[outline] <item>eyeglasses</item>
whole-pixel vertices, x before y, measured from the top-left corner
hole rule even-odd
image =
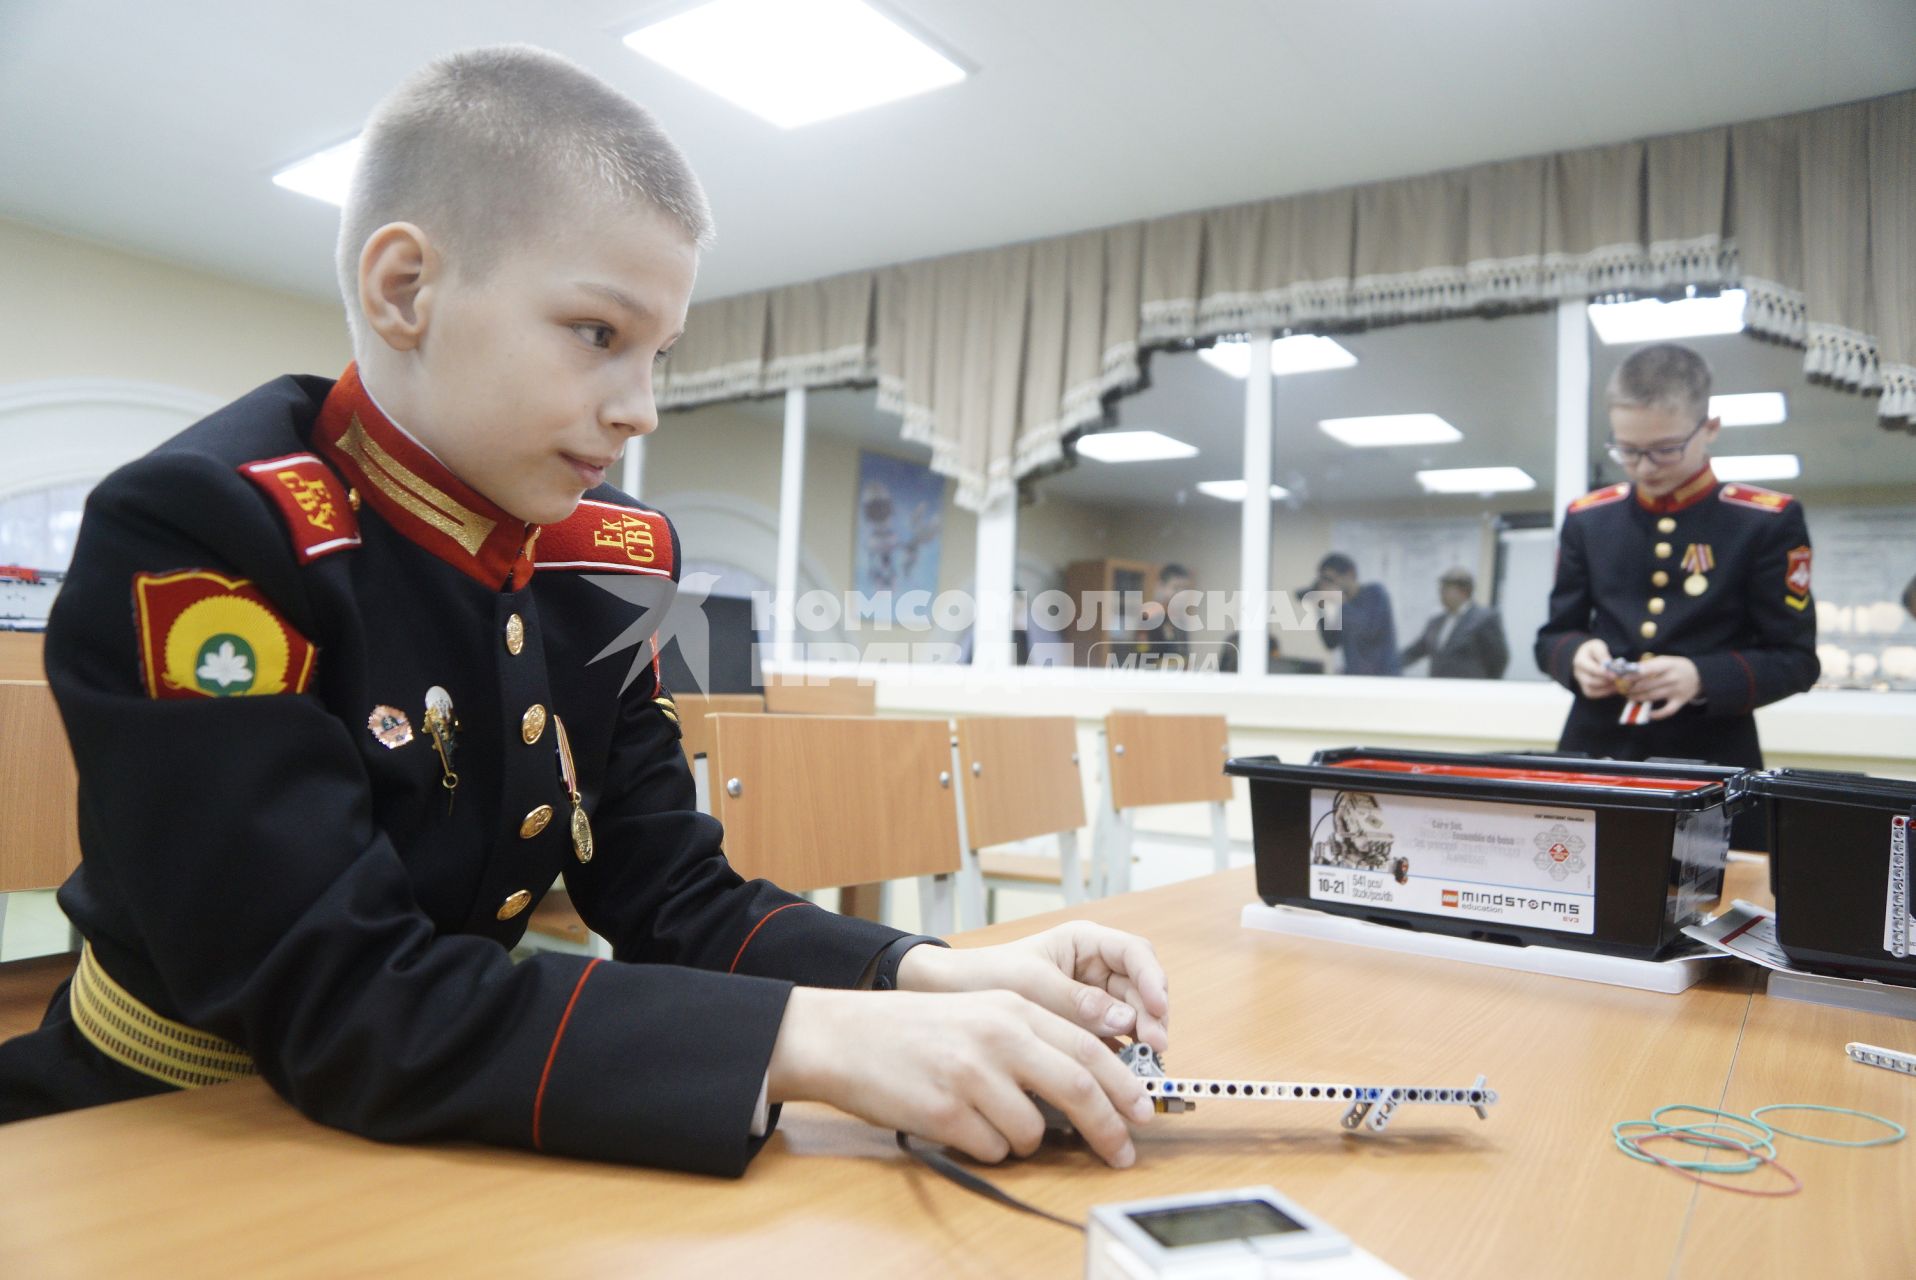
[[[1659,445],[1641,449],[1612,442],[1607,446],[1607,453],[1615,461],[1627,469],[1646,459],[1659,466],[1672,464],[1680,460],[1690,443],[1709,421],[1707,417],[1699,420],[1695,428],[1678,443]]]

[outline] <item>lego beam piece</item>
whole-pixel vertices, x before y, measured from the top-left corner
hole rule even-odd
[[[1859,1042],[1852,1042],[1845,1046],[1848,1056],[1858,1063],[1916,1076],[1916,1055],[1901,1052]]]

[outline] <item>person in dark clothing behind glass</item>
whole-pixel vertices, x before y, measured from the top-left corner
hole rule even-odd
[[[1343,674],[1398,676],[1402,671],[1389,594],[1381,584],[1360,582],[1355,562],[1348,555],[1333,551],[1321,560],[1312,590],[1338,593],[1342,606],[1331,608],[1316,623],[1326,649],[1343,651]]]

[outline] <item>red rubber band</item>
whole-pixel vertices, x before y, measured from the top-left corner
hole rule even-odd
[[[1774,1198],[1790,1196],[1802,1191],[1802,1183],[1794,1173],[1773,1157],[1767,1156],[1740,1141],[1700,1133],[1665,1131],[1625,1140],[1650,1160],[1701,1185],[1752,1196]],[[1656,1140],[1683,1140],[1693,1145],[1713,1145],[1723,1149],[1740,1151],[1763,1164],[1770,1165],[1789,1179],[1792,1185],[1788,1189],[1776,1190],[1753,1189],[1719,1181],[1712,1180],[1643,1149],[1643,1144]]]

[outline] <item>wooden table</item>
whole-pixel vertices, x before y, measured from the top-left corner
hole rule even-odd
[[[1235,921],[1253,886],[1248,869],[1087,905],[1082,914],[1152,936],[1173,977],[1172,1069],[1194,1075],[1465,1084],[1483,1071],[1503,1097],[1485,1122],[1458,1108],[1405,1108],[1382,1137],[1344,1134],[1337,1106],[1205,1103],[1192,1115],[1157,1117],[1140,1135],[1137,1167],[1113,1172],[1080,1149],[1060,1146],[992,1173],[1013,1193],[1073,1217],[1099,1202],[1270,1182],[1411,1276],[1916,1275],[1916,1142],[1853,1152],[1784,1141],[1781,1154],[1807,1183],[1801,1196],[1767,1201],[1707,1189],[1614,1152],[1608,1126],[1679,1100],[1740,1110],[1775,1101],[1834,1102],[1916,1123],[1916,1081],[1846,1062],[1841,1046],[1852,1038],[1908,1048],[1916,1039],[1911,1023],[1767,999],[1746,966],[1723,965],[1715,978],[1677,998],[1244,931]],[[248,1276],[431,1275],[694,1275],[1071,1276],[1082,1267],[1077,1235],[987,1202],[900,1158],[887,1135],[820,1106],[788,1107],[779,1133],[739,1183],[461,1146],[386,1147],[310,1124],[253,1081],[0,1127],[0,1274],[32,1278],[191,1272]],[[1044,917],[968,934],[964,942],[1000,941],[1046,922]]]

